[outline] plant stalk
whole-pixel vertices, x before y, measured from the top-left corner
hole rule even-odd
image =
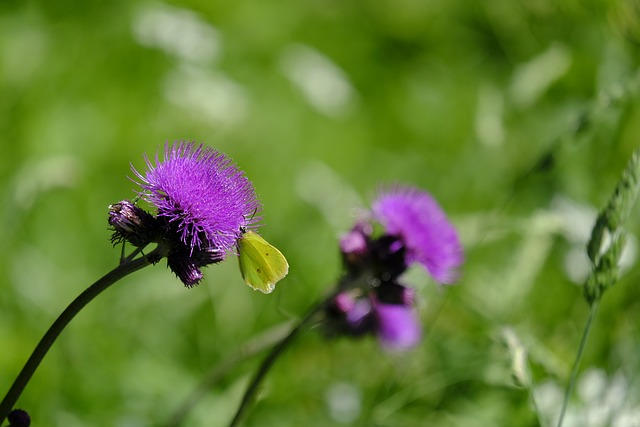
[[[249,405],[252,401],[262,381],[276,360],[304,328],[312,321],[316,314],[324,310],[336,293],[335,292],[316,305],[312,307],[305,317],[276,345],[272,349],[265,358],[259,367],[255,375],[247,388],[240,404],[233,419],[228,427],[237,427],[241,419]]]
[[[596,316],[599,304],[599,300],[595,300],[592,305],[591,303],[589,316],[587,320],[573,366],[571,374],[564,397],[562,408],[558,420],[557,427],[561,427],[563,423],[564,418],[577,378],[577,376],[581,361],[586,345],[589,336],[592,328],[593,322]]]
[[[2,425],[41,362],[57,338],[68,324],[89,302],[113,284],[122,278],[152,263],[148,260],[158,259],[159,249],[155,249],[149,256],[143,256],[133,260],[125,261],[90,286],[77,297],[70,304],[60,315],[46,332],[37,345],[0,404],[0,425]]]

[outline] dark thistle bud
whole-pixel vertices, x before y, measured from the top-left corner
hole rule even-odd
[[[407,268],[406,255],[406,251],[402,241],[397,237],[388,235],[384,235],[379,238],[371,242],[371,250],[375,273],[378,278],[383,281],[392,281],[401,275]]]
[[[327,312],[327,323],[324,331],[330,336],[339,335],[360,336],[374,332],[374,319],[372,313],[372,304],[368,296],[358,296],[356,290],[339,292],[330,303]]]
[[[376,295],[377,301],[387,304],[393,304],[398,305],[411,306],[414,304],[415,296],[415,290],[404,286],[396,282],[382,282],[376,289]]]
[[[7,417],[9,423],[9,427],[29,427],[31,422],[30,416],[25,410],[19,409],[15,409],[11,411]]]
[[[384,347],[389,350],[407,350],[416,346],[420,341],[422,333],[420,322],[414,307],[414,291],[395,282],[382,282],[379,286],[365,294],[359,295],[357,289],[340,292],[331,301],[326,312],[325,331],[329,336],[343,335],[357,337],[372,334],[376,335]]]
[[[371,224],[364,222],[358,222],[352,229],[340,238],[340,249],[343,257],[343,261],[346,268],[352,271],[362,268],[368,260],[369,255],[370,237],[373,231]]]
[[[372,240],[373,228],[371,224],[364,222],[358,222],[352,229],[340,238],[340,248],[344,264],[348,271],[354,274],[359,274],[363,273],[372,275],[378,279],[387,281],[396,278],[406,270],[407,266],[403,243],[397,236],[384,235]]]
[[[219,262],[223,260],[225,255],[224,251],[216,248],[207,248],[200,250],[194,250],[192,254],[187,246],[181,246],[176,243],[173,247],[173,250],[168,254],[167,259],[168,266],[187,287],[192,287],[198,284],[203,277],[200,267]]]
[[[150,214],[128,200],[124,200],[109,206],[109,223],[114,231],[111,240],[114,245],[123,242],[127,242],[137,247],[144,247],[156,239],[158,232],[157,220]]]
[[[185,285],[187,287],[192,287],[199,283],[203,277],[203,275],[200,269],[193,261],[190,257],[175,252],[171,252],[167,257],[167,265]]]

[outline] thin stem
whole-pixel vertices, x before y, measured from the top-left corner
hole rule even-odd
[[[532,375],[529,374],[529,378],[530,382],[526,387],[530,399],[533,407],[533,409],[536,414],[540,427],[546,427],[546,423],[543,417],[536,399],[535,390],[536,385]],[[531,369],[529,362],[527,360],[527,368],[530,373]]]
[[[265,358],[259,367],[254,377],[250,383],[245,393],[234,417],[228,427],[234,427],[238,426],[241,419],[256,393],[262,381],[276,360],[303,329],[309,324],[316,314],[323,310],[335,295],[333,292],[332,294],[313,307],[301,321],[292,329],[290,333],[279,342],[269,353]]]
[[[135,258],[138,254],[143,253],[143,257],[144,256],[143,249],[145,249],[141,247],[137,247],[131,254],[126,257],[122,257],[121,259],[121,263],[124,263],[129,262]],[[153,260],[153,258],[148,258],[151,260]]]
[[[285,322],[249,340],[236,350],[233,354],[211,368],[193,391],[175,411],[163,427],[177,427],[181,425],[186,417],[189,413],[214,385],[227,375],[230,370],[244,361],[262,352],[275,344],[281,340],[289,333],[292,326],[291,322]]]
[[[563,423],[564,418],[568,405],[569,401],[574,389],[581,361],[592,326],[594,318],[595,318],[599,304],[599,300],[595,300],[590,307],[590,312],[583,333],[573,366],[571,374],[564,397],[563,403],[557,425],[557,427],[561,427]]]
[[[66,326],[79,312],[83,308],[98,295],[110,286],[122,278],[150,264],[149,259],[157,259],[160,249],[156,249],[148,256],[122,263],[97,281],[80,294],[60,315],[54,322],[41,339],[0,404],[0,425],[2,424],[12,409],[37,368],[59,335]]]

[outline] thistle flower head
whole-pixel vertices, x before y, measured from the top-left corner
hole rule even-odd
[[[381,193],[372,207],[374,217],[385,227],[385,233],[399,238],[406,250],[406,264],[418,263],[425,267],[435,280],[441,283],[448,284],[453,283],[458,277],[457,269],[463,262],[462,248],[455,229],[438,204],[428,193],[411,187],[395,187]]]
[[[233,249],[242,227],[251,229],[261,218],[257,215],[261,207],[251,183],[240,169],[224,154],[203,145],[197,145],[192,142],[177,142],[171,145],[166,144],[163,158],[155,155],[155,166],[146,155],[147,172],[143,174],[132,168],[142,189],[140,196],[157,208],[157,217],[165,219],[165,224],[179,235],[179,240],[192,250],[214,247],[224,251]]]
[[[425,267],[434,279],[442,283],[452,283],[457,277],[457,269],[463,262],[462,250],[456,231],[434,199],[427,193],[411,187],[395,187],[381,193],[373,204],[371,216],[360,220],[340,239],[340,248],[346,269],[345,276],[339,286],[339,291],[328,306],[326,328],[329,333],[357,336],[368,334],[376,334],[383,347],[392,350],[407,350],[417,345],[422,337],[421,327],[415,308],[415,292],[399,283],[400,277],[411,264],[418,263]],[[375,233],[371,223],[375,220],[383,226],[382,233]]]
[[[158,211],[154,216],[131,204],[122,202],[110,208],[110,223],[117,231],[111,239],[117,241],[125,240],[140,247],[154,241],[166,245],[168,266],[188,287],[198,283],[202,277],[200,267],[222,261],[227,253],[235,250],[237,241],[245,230],[255,228],[262,217],[258,215],[261,208],[253,187],[242,171],[224,154],[204,145],[181,141],[165,145],[163,156],[156,152],[154,163],[145,155],[147,170],[142,173],[131,167],[141,187],[140,195]]]

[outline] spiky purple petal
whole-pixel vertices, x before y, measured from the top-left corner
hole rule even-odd
[[[147,169],[144,175],[132,167],[142,189],[140,193],[143,198],[156,207],[158,217],[163,217],[182,243],[190,249],[190,253],[199,250],[218,250],[222,253],[234,249],[242,227],[251,228],[261,219],[258,214],[261,207],[251,183],[240,169],[225,155],[209,147],[189,142],[180,141],[172,144],[166,143],[162,159],[157,152],[153,163],[145,154]],[[194,269],[189,276],[197,276]]]

